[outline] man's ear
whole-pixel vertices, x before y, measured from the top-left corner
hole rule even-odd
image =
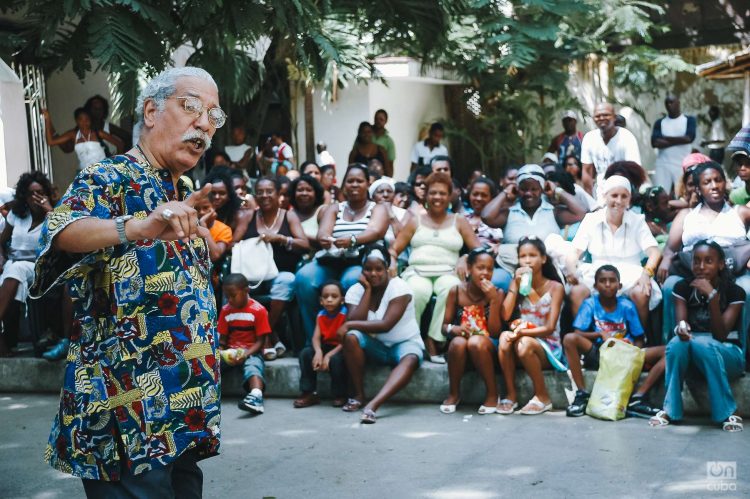
[[[144,126],[147,128],[152,128],[155,123],[156,115],[160,112],[156,103],[153,99],[147,99],[144,103],[143,115],[144,119]]]

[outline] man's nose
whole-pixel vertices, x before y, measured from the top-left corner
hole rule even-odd
[[[208,109],[204,109],[201,113],[196,119],[194,123],[197,128],[204,132],[208,133],[212,126],[208,118]]]

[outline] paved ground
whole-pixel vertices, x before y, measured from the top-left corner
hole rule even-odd
[[[359,426],[357,417],[324,405],[303,410],[292,410],[290,400],[267,400],[265,415],[253,419],[236,409],[234,398],[224,405],[222,455],[203,462],[207,498],[389,498],[480,499],[500,497],[640,497],[686,496],[750,497],[750,431],[728,435],[709,425],[687,425],[651,430],[643,420],[625,420],[613,424],[588,418],[568,419],[560,411],[537,417],[511,416],[477,416],[474,407],[461,407],[456,415],[441,415],[433,405],[393,405],[383,408],[376,426]],[[80,482],[46,467],[41,458],[58,397],[52,395],[0,394],[0,497],[74,498],[83,496]],[[707,460],[736,462],[736,479],[724,481],[707,480]],[[725,465],[716,465],[714,473],[730,469]],[[723,487],[728,491],[715,492],[710,489]]]

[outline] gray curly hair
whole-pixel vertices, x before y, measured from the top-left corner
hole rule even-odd
[[[147,100],[153,100],[160,112],[164,110],[167,99],[175,93],[177,80],[182,77],[196,77],[210,82],[213,86],[218,88],[212,76],[202,68],[187,66],[186,67],[172,68],[162,71],[147,84],[140,93],[137,99],[135,111],[137,120],[134,129],[133,135],[136,140],[140,137],[144,121],[144,105]]]

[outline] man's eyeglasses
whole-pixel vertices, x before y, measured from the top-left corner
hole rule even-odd
[[[208,119],[211,125],[216,129],[220,128],[225,124],[227,116],[225,112],[220,107],[207,108],[198,97],[190,96],[176,96],[174,98],[182,101],[185,112],[192,115],[196,118],[200,117],[204,111],[207,111]]]

